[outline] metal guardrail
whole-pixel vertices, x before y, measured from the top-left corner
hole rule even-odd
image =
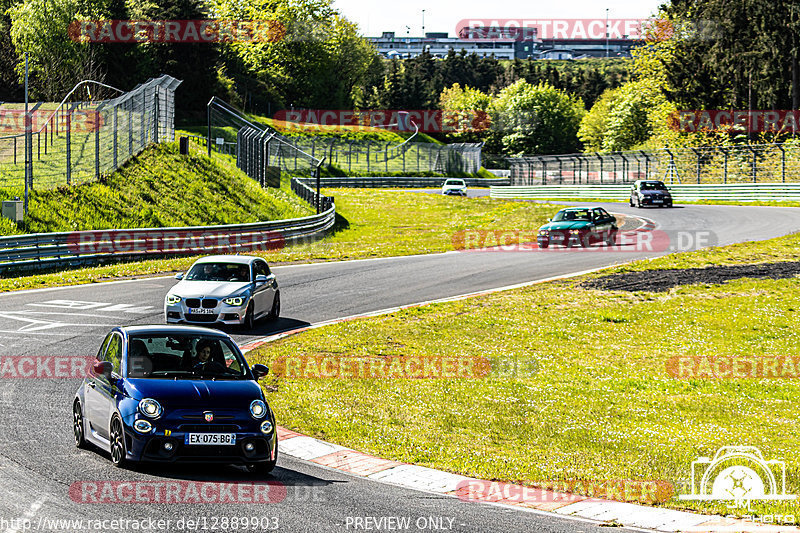
[[[447,179],[454,179],[446,177],[321,177],[320,182],[322,187],[331,188],[440,188]],[[465,180],[468,187],[508,186],[511,181],[507,178],[456,178]],[[309,186],[314,186],[315,180],[307,178],[299,178],[303,183]]]
[[[717,200],[722,201],[800,201],[800,184],[774,183],[761,183],[758,184],[674,184],[669,187],[675,201]],[[490,193],[491,198],[522,199],[606,199],[620,201],[626,201],[630,198],[631,184],[607,185],[551,185],[492,187]]]
[[[290,243],[318,238],[334,226],[335,218],[335,207],[331,200],[327,209],[320,214],[294,219],[230,225],[171,228],[161,228],[117,229],[35,234],[0,238],[0,272],[67,266],[92,265],[119,258],[134,259],[209,253],[232,253],[262,250],[278,249]]]

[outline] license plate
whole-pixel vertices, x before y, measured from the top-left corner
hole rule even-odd
[[[236,438],[235,434],[217,433],[190,433],[185,435],[185,445],[235,445]]]
[[[189,313],[192,314],[214,314],[214,309],[189,309]]]
[[[652,201],[654,202],[652,203],[663,203],[663,200],[657,199]]]

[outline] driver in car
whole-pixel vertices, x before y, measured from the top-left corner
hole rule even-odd
[[[208,372],[215,373],[223,373],[227,370],[225,366],[212,358],[213,341],[203,339],[198,342],[196,348],[196,356],[192,361],[191,367],[194,372],[199,373],[204,373]]]

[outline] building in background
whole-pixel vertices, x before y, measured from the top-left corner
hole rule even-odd
[[[498,59],[575,59],[608,57],[615,58],[622,57],[629,58],[631,49],[637,45],[639,41],[630,38],[614,39],[539,39],[535,28],[527,28],[520,30],[485,27],[483,28],[464,28],[458,37],[449,37],[448,33],[429,32],[423,37],[399,37],[393,32],[385,32],[379,37],[367,37],[383,56],[390,58],[406,59],[416,57],[427,51],[434,57],[444,58],[451,49],[458,54],[463,49],[469,54],[474,53],[480,57],[489,57],[493,55]]]

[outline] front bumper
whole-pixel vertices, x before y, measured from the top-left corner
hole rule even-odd
[[[660,197],[644,196],[640,201],[641,205],[656,206],[672,206],[672,197]]]
[[[208,462],[230,464],[251,464],[275,460],[277,453],[277,435],[273,418],[273,431],[266,435],[258,430],[243,429],[240,425],[238,429],[220,424],[207,424],[189,430],[177,428],[171,431],[154,421],[154,430],[146,434],[139,433],[129,425],[125,424],[127,459],[132,461],[169,463],[182,462]],[[235,445],[189,445],[185,443],[188,433],[235,433]],[[169,451],[164,447],[165,443],[170,443],[173,447]],[[248,450],[248,444],[252,444],[252,449]]]
[[[220,325],[242,325],[245,320],[248,301],[245,301],[243,305],[235,307],[224,303],[220,299],[215,307],[211,308],[191,308],[186,305],[187,299],[184,299],[176,304],[169,304],[165,303],[164,310],[164,314],[166,323],[178,324],[209,325],[215,324]],[[201,309],[203,313],[192,313],[196,309]]]
[[[467,192],[466,190],[456,189],[448,189],[450,190],[446,190],[441,194],[451,196],[449,195],[467,196]]]

